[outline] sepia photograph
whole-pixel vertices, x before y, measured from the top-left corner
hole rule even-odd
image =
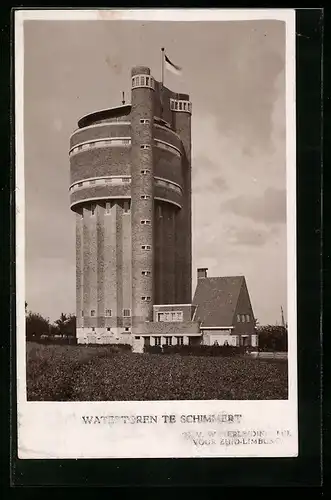
[[[295,151],[294,105],[294,71],[286,69],[295,62],[294,52],[289,60],[289,24],[294,29],[293,11],[277,16],[277,11],[239,11],[230,15],[218,10],[219,18],[197,13],[195,17],[183,11],[128,11],[21,11],[16,46],[16,76],[17,164],[17,216],[21,229],[18,299],[18,391],[26,404],[58,403],[113,404],[112,416],[116,404],[149,404],[149,411],[121,412],[112,422],[158,423],[158,418],[151,405],[187,402],[189,414],[179,410],[181,424],[238,422],[244,417],[241,407],[232,406],[222,421],[216,411],[190,411],[194,404],[246,403],[288,404],[292,389],[293,423],[296,419],[295,226]],[[102,417],[93,409],[82,414],[85,427]],[[261,412],[250,405],[252,415]]]

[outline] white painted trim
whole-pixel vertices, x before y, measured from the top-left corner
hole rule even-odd
[[[178,99],[170,98],[170,110],[176,112],[182,112],[187,113],[191,115],[192,113],[192,102],[188,100],[182,99]],[[179,108],[179,103],[187,103],[188,105],[188,109],[184,110],[186,109],[176,109],[174,108],[176,107],[171,105],[175,103],[177,102],[178,104],[178,108]]]
[[[113,121],[115,122],[107,122],[94,124],[84,127],[76,129],[70,136],[69,139],[71,140],[72,137],[76,134],[80,132],[82,132],[89,129],[100,127],[104,127],[118,125],[131,125],[131,122],[129,121],[117,121],[119,122]]]
[[[154,116],[154,120],[157,120],[162,121],[171,127],[171,124],[162,118],[157,116]],[[155,125],[157,125],[156,123]]]
[[[235,328],[232,326],[225,327],[225,326],[208,327],[204,327],[200,326],[200,329],[203,330],[230,330]]]
[[[202,333],[190,333],[186,332],[172,333],[167,333],[163,332],[163,333],[154,332],[152,333],[144,333],[139,335],[145,337],[147,336],[152,337],[186,337],[184,336],[191,337],[189,336],[201,337]],[[171,323],[169,322],[158,322],[169,325]],[[175,322],[178,323],[182,323],[180,322]]]
[[[79,186],[79,190],[80,189],[88,188],[84,184],[92,181],[96,181],[94,185],[97,185],[97,181],[106,181],[101,184],[103,185],[107,185],[106,179],[128,179],[131,181],[131,175],[127,175],[123,174],[125,175],[120,175],[96,177],[89,178],[83,179],[76,181],[69,186],[68,191],[71,193],[74,187],[83,182],[83,186]],[[181,195],[183,191],[180,185],[172,181],[154,176],[155,186],[158,187],[157,181],[161,181],[171,185],[170,187],[168,186],[158,186],[161,187],[169,188],[171,189]],[[171,186],[173,186],[180,190],[180,194],[177,190],[174,190]],[[132,182],[128,182],[127,184],[129,184]]]
[[[148,74],[136,74],[131,77],[131,89],[133,90],[137,88],[148,88],[154,91],[155,91],[155,79],[152,75]],[[134,79],[139,78],[139,83],[141,77],[148,78],[150,79],[151,84],[145,84],[133,85],[133,83]]]
[[[77,120],[80,121],[87,117],[107,111],[111,111],[124,108],[128,106],[131,106],[131,102],[129,105],[129,103],[127,104],[121,105],[109,108],[106,108],[92,112],[82,116],[82,117]]]
[[[173,150],[174,150],[178,152],[181,157],[182,155],[182,154],[180,150],[175,146],[170,143],[167,142],[163,140],[154,138],[155,145],[161,149],[163,148],[160,146],[158,146],[158,142],[159,143],[163,144],[167,146]]]
[[[182,192],[182,188],[181,185],[178,184],[173,181],[172,181],[168,179],[155,176],[154,177],[155,180],[160,180],[174,185],[180,188]]]
[[[111,200],[131,200],[131,196],[123,195],[119,195],[117,196],[101,196],[90,198],[85,198],[82,200],[78,200],[73,203],[70,204],[70,208],[71,208],[81,203],[85,203],[90,201]],[[182,206],[177,203],[176,202],[171,200],[167,200],[164,198],[160,198],[156,196],[154,196],[154,200],[163,201],[172,205],[176,205],[176,207],[182,208]]]
[[[181,208],[183,207],[179,204],[171,200],[166,199],[159,197],[154,197],[155,200],[162,201],[172,204],[180,208]]]
[[[154,303],[153,308],[156,307],[166,307],[181,306],[181,307],[184,306],[193,306],[193,304],[163,304],[157,305],[159,304],[155,304]]]
[[[70,208],[71,208],[76,205],[92,201],[96,201],[112,199],[119,199],[117,200],[126,199],[131,199],[131,196],[121,195],[117,196],[111,196],[97,197],[93,197],[80,200],[77,201],[71,204],[70,203]]]
[[[69,149],[69,155],[72,154],[72,150],[80,146],[82,146],[86,144],[93,144],[104,141],[109,141],[109,142],[117,140],[130,140],[130,145],[131,143],[131,137],[129,136],[120,136],[122,137],[116,136],[113,137],[108,137],[98,138],[81,142],[76,144],[74,146]],[[78,152],[82,152],[84,151],[80,151]]]
[[[131,199],[131,196],[123,195],[113,196],[109,195],[111,196],[104,196],[87,198],[79,200],[76,201],[71,204],[70,205],[70,209],[71,208],[76,205],[83,203],[92,201],[96,201],[112,199],[119,199],[117,200],[126,199]],[[162,201],[172,204],[180,208],[182,208],[182,206],[175,202],[171,200],[163,199],[165,198],[154,197],[155,200]]]
[[[161,129],[165,130],[172,133],[174,135],[180,140],[181,140],[180,136],[175,131],[170,128],[166,127],[166,126],[155,123],[154,122],[154,126]],[[169,127],[171,127],[170,125],[169,123]]]
[[[69,186],[69,190],[75,185],[80,183],[83,182],[88,182],[92,180],[114,179],[130,178],[131,180],[131,175],[126,175],[125,174],[121,175],[105,176],[99,177],[95,177],[83,179],[75,182]]]

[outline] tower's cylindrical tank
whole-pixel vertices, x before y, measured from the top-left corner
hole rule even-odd
[[[96,112],[82,118],[78,123],[79,128],[71,135],[69,153],[71,170],[70,197],[71,208],[76,214],[76,297],[77,337],[79,343],[110,342],[119,339],[122,333],[131,328],[131,270],[130,155],[131,136],[130,119],[130,105]]]

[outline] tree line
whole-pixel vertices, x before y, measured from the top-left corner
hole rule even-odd
[[[49,319],[44,317],[40,314],[28,310],[28,305],[25,301],[26,329],[26,336],[27,340],[34,340],[42,338],[42,336],[46,335],[50,337],[54,337],[58,336],[65,337],[74,337],[76,334],[76,316],[73,314],[61,313],[60,317],[52,323]]]

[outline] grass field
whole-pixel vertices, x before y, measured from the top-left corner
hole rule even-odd
[[[217,357],[201,357],[169,355],[136,354],[117,351],[111,346],[68,346],[42,345],[34,343],[27,343],[27,396],[29,401],[95,401],[144,400],[223,399],[287,399],[287,362],[280,360],[273,361],[256,359]]]

